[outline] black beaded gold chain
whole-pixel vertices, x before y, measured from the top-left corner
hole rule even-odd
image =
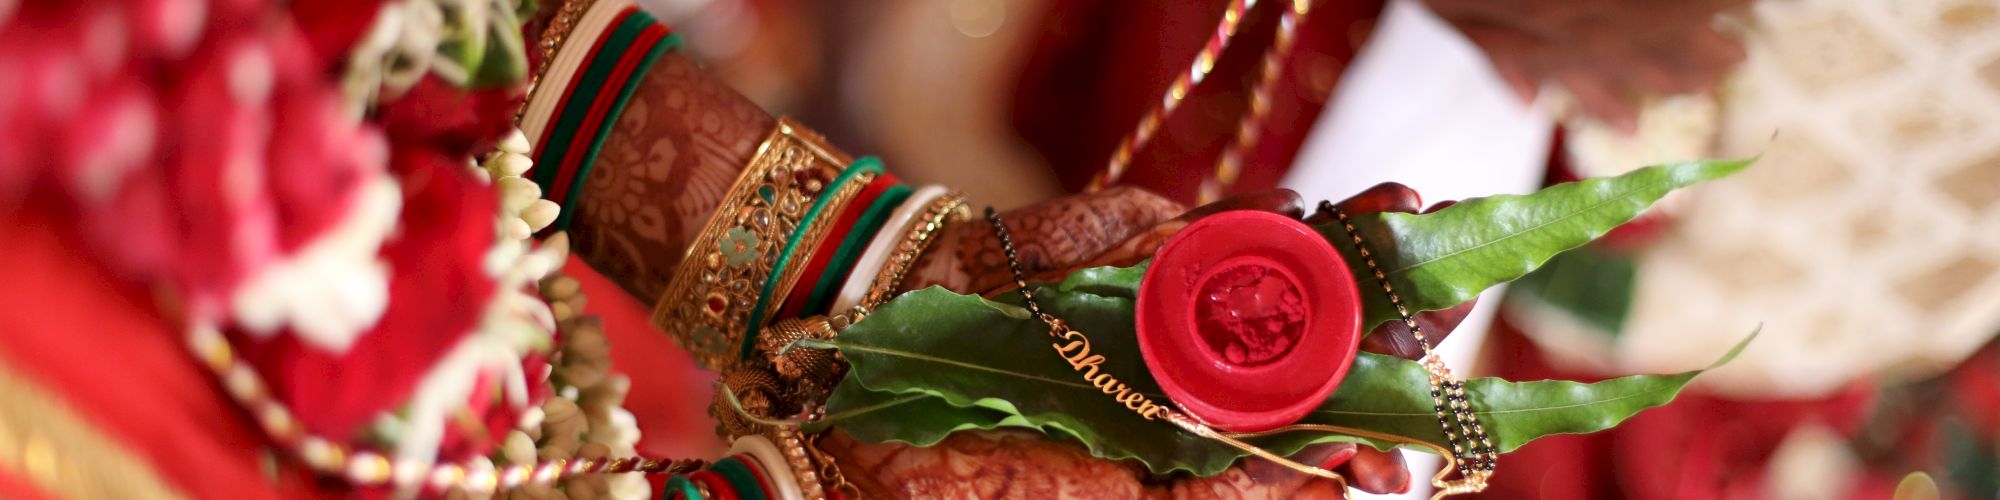
[[[1379,266],[1359,232],[1345,213],[1328,201],[1321,201],[1317,211],[1331,216],[1340,222],[1352,241],[1356,250],[1424,353],[1423,364],[1429,374],[1433,404],[1441,429],[1457,459],[1457,470],[1462,477],[1462,485],[1476,491],[1482,490],[1495,469],[1497,454],[1466,397],[1463,382],[1455,378],[1433,348],[1426,335]]]

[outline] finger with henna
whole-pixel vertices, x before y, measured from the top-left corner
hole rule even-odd
[[[1202,217],[1226,211],[1243,210],[1257,210],[1277,213],[1293,218],[1300,218],[1304,212],[1304,203],[1297,193],[1288,189],[1276,189],[1227,199],[1192,209],[1173,220],[1162,223],[1139,235],[1132,238],[1088,261],[1052,275],[1058,279],[1077,269],[1109,266],[1124,267],[1133,265],[1152,257],[1159,247],[1188,224]]]
[[[1032,277],[1072,269],[1099,256],[1147,230],[1182,213],[1186,208],[1155,194],[1134,188],[1114,188],[1094,193],[1075,195],[1015,210],[1004,216],[1023,270]],[[1013,275],[997,238],[983,220],[949,226],[938,241],[919,258],[904,284],[905,290],[937,285],[961,292],[989,292],[1011,285]]]
[[[1409,489],[1410,477],[1408,467],[1400,450],[1382,451],[1369,446],[1360,446],[1356,455],[1341,468],[1340,472],[1350,479],[1351,486],[1366,492],[1377,494],[1405,493]]]

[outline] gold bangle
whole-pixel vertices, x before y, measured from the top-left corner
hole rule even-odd
[[[923,214],[911,220],[903,230],[904,238],[897,246],[896,252],[884,265],[875,278],[868,292],[860,303],[861,307],[871,310],[890,299],[905,277],[909,269],[933,241],[933,236],[949,222],[966,220],[970,216],[961,194],[952,193],[933,199]]]
[[[776,442],[787,461],[801,490],[803,498],[826,498],[824,485],[821,481],[811,453],[807,451],[808,442],[805,434],[796,426],[776,426],[769,435]]]
[[[851,159],[827,146],[822,139],[788,119],[781,119],[743,170],[717,210],[691,244],[656,306],[651,320],[691,354],[704,368],[721,369],[738,359],[757,299],[777,263],[777,258],[812,203]]]

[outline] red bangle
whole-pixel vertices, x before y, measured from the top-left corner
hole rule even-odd
[[[569,206],[568,195],[573,184],[581,182],[583,158],[596,149],[595,139],[599,136],[607,116],[618,114],[612,109],[620,97],[620,90],[631,78],[633,72],[647,56],[653,46],[670,33],[664,26],[653,24],[646,27],[629,49],[625,51],[607,80],[608,88],[600,90],[581,124],[575,131],[576,137],[571,141],[561,163],[554,166],[559,169],[560,174],[544,197],[564,206]]]
[[[691,474],[687,477],[692,481],[702,485],[708,490],[710,499],[719,500],[739,500],[739,495],[727,481],[712,470],[702,470]]]
[[[799,282],[808,285],[793,290],[779,310],[776,318],[789,318],[802,316],[804,307],[812,292],[810,284],[817,283],[821,275],[829,271],[842,272],[846,270],[829,270],[827,267],[863,213],[890,187],[900,183],[895,176],[885,173],[874,180],[848,204],[839,216],[833,230],[816,250]]]

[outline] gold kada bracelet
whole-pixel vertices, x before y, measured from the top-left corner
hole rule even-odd
[[[747,327],[756,319],[749,317],[790,236],[802,226],[802,216],[852,159],[825,144],[824,140],[787,118],[781,119],[733,184],[716,211],[692,243],[655,307],[652,320],[706,368],[720,369],[739,359]]]

